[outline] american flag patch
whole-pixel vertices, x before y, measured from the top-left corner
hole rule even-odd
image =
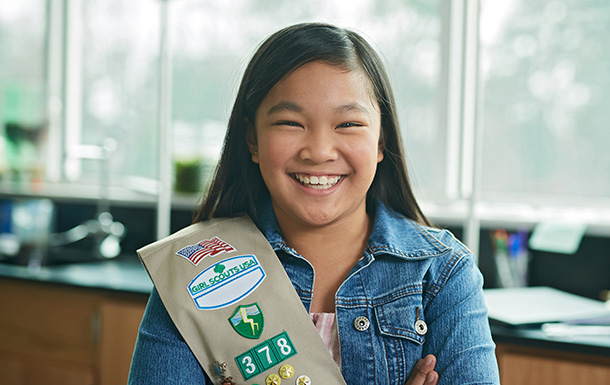
[[[203,240],[193,245],[189,245],[179,250],[176,254],[187,259],[196,266],[197,266],[200,261],[209,256],[212,257],[224,252],[231,252],[236,250],[233,246],[217,237],[207,240]]]

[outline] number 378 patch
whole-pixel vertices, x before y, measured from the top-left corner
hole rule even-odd
[[[298,353],[297,352],[288,335],[285,331],[278,335],[259,344],[253,348],[234,358],[245,380],[247,380],[291,357]]]

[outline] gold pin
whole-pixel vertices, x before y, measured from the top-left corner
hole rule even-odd
[[[276,374],[270,374],[266,379],[265,381],[266,385],[280,385],[281,383],[281,378]]]
[[[294,374],[294,369],[291,365],[287,364],[285,364],[279,369],[279,373],[282,378],[285,379],[290,379]]]
[[[311,383],[311,381],[309,377],[305,375],[302,375],[298,377],[296,381],[296,385],[310,385]]]

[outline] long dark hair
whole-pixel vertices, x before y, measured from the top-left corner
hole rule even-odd
[[[230,118],[221,157],[214,177],[209,189],[202,199],[194,214],[194,223],[214,217],[230,217],[247,214],[256,219],[256,202],[267,197],[269,193],[260,173],[259,166],[253,162],[247,144],[248,122],[254,122],[256,110],[274,85],[298,68],[310,62],[321,61],[346,70],[362,70],[370,80],[381,112],[381,130],[380,139],[384,146],[384,158],[378,165],[375,177],[367,194],[367,210],[374,206],[373,201],[378,200],[405,216],[423,224],[430,224],[417,203],[411,188],[406,166],[393,95],[388,78],[381,60],[371,46],[358,33],[321,23],[304,23],[285,28],[271,35],[257,50],[245,71]]]

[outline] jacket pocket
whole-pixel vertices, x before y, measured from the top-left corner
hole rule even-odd
[[[387,302],[374,306],[374,310],[379,329],[382,335],[406,339],[415,343],[421,346],[425,341],[425,336],[427,332],[427,327],[423,310],[421,294],[411,294],[402,296]]]

